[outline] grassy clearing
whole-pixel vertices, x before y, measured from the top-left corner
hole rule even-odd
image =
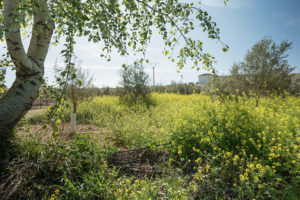
[[[21,124],[39,124],[47,121],[47,114],[48,108],[46,107],[41,107],[43,108],[38,108],[29,110],[25,115],[21,122]]]
[[[39,143],[34,137],[20,140],[18,145],[21,150],[13,160],[23,165],[31,163],[39,169],[34,172],[28,173],[22,178],[23,182],[18,187],[24,191],[23,195],[25,199],[29,197],[60,199],[298,199],[300,182],[300,98],[291,96],[283,97],[268,97],[260,99],[258,107],[254,98],[229,96],[225,98],[219,99],[204,95],[152,94],[152,98],[156,100],[156,105],[148,108],[139,105],[132,107],[120,104],[116,97],[109,97],[95,98],[91,101],[81,104],[78,109],[78,120],[82,123],[87,123],[91,126],[105,128],[107,137],[95,137],[100,134],[95,131],[88,134],[80,134],[68,142],[63,141],[58,138],[36,148],[32,148],[32,142]],[[142,167],[151,167],[150,173],[140,176],[132,172],[128,173],[121,169],[140,167],[136,163],[143,164]],[[11,167],[6,174],[12,176],[21,169],[15,166]],[[121,154],[116,146],[128,149],[128,154]],[[31,180],[37,186],[30,186],[23,180]],[[8,189],[13,186],[10,181],[4,188]],[[115,155],[120,155],[116,160],[111,158]],[[71,111],[66,110],[65,117]],[[51,177],[51,181],[45,181]]]

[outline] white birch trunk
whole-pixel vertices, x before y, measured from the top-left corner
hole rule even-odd
[[[54,28],[54,22],[50,19],[48,11],[47,0],[39,0],[40,5],[39,9],[34,17],[34,21],[32,35],[27,54],[25,51],[22,43],[20,31],[20,23],[14,19],[19,18],[19,12],[17,11],[20,1],[18,0],[4,0],[4,16],[5,36],[6,42],[10,56],[16,68],[16,79],[12,86],[8,91],[7,94],[0,99],[0,138],[5,138],[10,137],[13,127],[17,124],[27,111],[31,108],[34,101],[38,97],[39,88],[43,81],[44,69],[44,63]]]

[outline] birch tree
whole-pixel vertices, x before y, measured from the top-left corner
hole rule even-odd
[[[101,48],[100,56],[108,60],[115,59],[110,56],[113,49],[117,50],[120,55],[127,55],[131,53],[135,55],[144,55],[148,44],[154,31],[161,35],[164,42],[164,54],[181,69],[188,62],[194,64],[193,68],[198,69],[202,67],[212,69],[213,56],[203,50],[203,43],[196,38],[192,38],[190,32],[205,31],[210,39],[220,40],[220,31],[210,15],[198,4],[188,3],[191,1],[167,0],[52,0],[0,0],[0,39],[6,43],[7,50],[16,70],[16,79],[11,88],[0,98],[0,138],[9,138],[14,127],[18,122],[31,107],[34,100],[38,95],[39,88],[43,80],[44,72],[44,64],[50,42],[57,43],[61,37],[65,38],[65,48],[61,53],[67,63],[72,55],[76,37],[87,37],[90,42],[98,43]],[[29,30],[30,38],[29,48],[25,50],[22,41],[22,29]],[[221,42],[221,47],[225,52],[229,48]]]

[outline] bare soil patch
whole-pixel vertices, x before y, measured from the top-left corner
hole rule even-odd
[[[108,140],[112,132],[108,129],[102,128],[98,126],[91,124],[78,124],[77,127],[77,133],[83,135],[90,134],[92,140],[100,145],[104,145],[108,144],[112,145],[112,141]],[[47,124],[45,128],[43,124],[32,124],[30,125],[22,126],[17,128],[17,134],[22,137],[25,137],[30,135],[34,135],[41,139],[42,143],[48,142],[50,138],[51,139],[53,131],[51,126]],[[61,123],[59,126],[60,130],[59,134],[62,139],[67,141],[72,140],[73,140],[74,136],[75,135],[70,133],[70,124],[68,123]]]
[[[168,152],[166,151],[162,151],[154,152],[147,148],[138,148],[140,149],[124,150],[113,153],[109,158],[108,161],[111,166],[114,166],[121,169],[119,171],[124,174],[133,175],[138,177],[151,176],[153,177],[162,173],[160,166],[166,159]]]

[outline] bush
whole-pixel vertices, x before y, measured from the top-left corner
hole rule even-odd
[[[83,179],[82,174],[84,174],[97,169],[105,163],[105,154],[100,146],[90,141],[88,136],[84,136],[76,135],[74,141],[65,143],[59,140],[53,141],[43,145],[36,137],[31,137],[15,140],[15,152],[10,153],[17,156],[11,159],[3,174],[1,172],[0,192],[1,196],[5,196],[9,199],[40,199],[50,197],[50,193],[61,184],[61,180],[65,177],[69,177],[72,181]]]

